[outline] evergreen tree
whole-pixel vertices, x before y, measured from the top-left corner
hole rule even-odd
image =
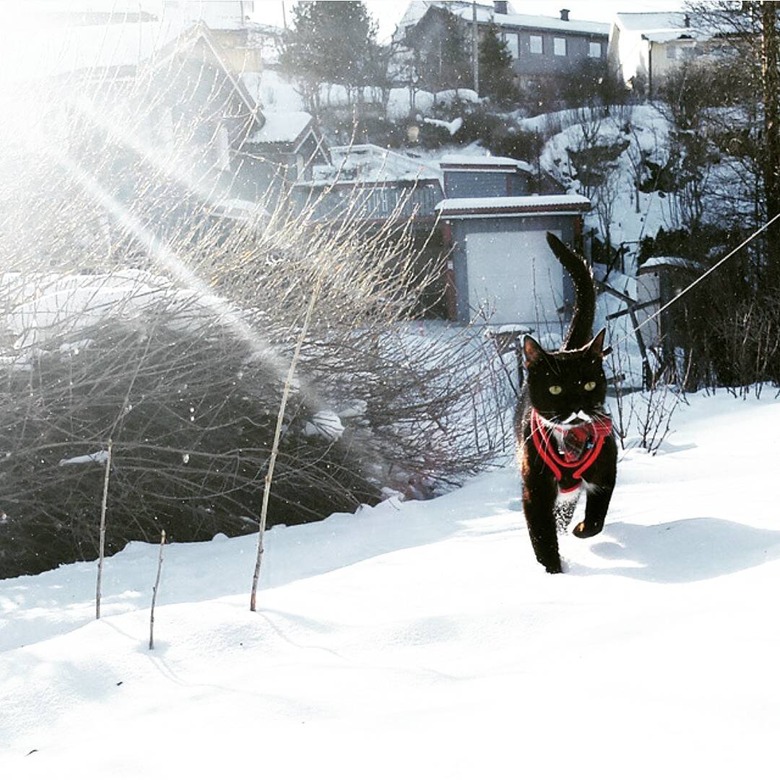
[[[419,77],[421,87],[435,93],[447,89],[455,89],[467,87],[471,83],[472,67],[467,25],[464,21],[446,9],[433,6],[427,11],[431,16],[431,23],[425,27],[424,33],[414,29],[407,38],[407,43],[413,51],[414,67]]]
[[[443,89],[456,89],[469,86],[471,82],[472,70],[469,41],[467,27],[464,21],[452,13],[448,13],[445,17],[445,32],[441,46],[441,53],[442,65],[441,72]]]
[[[324,84],[342,84],[352,92],[358,87],[369,84],[377,61],[376,24],[362,2],[298,2],[293,9],[293,28],[286,33],[280,64],[284,72],[296,80],[311,110],[318,113],[320,88]]]
[[[513,59],[506,43],[499,35],[499,27],[492,21],[482,35],[479,42],[479,59],[480,91],[481,95],[488,98],[499,106],[507,106],[519,100],[520,94],[512,65]]]

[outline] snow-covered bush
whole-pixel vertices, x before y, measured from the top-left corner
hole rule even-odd
[[[542,152],[542,136],[537,132],[524,129],[521,121],[515,119],[513,115],[497,113],[486,106],[476,106],[465,113],[463,126],[457,138],[463,143],[477,142],[493,155],[510,157],[535,164]]]

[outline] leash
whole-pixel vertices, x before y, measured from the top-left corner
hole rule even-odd
[[[626,340],[629,336],[635,334],[645,325],[651,322],[657,318],[665,311],[687,294],[701,282],[741,250],[747,246],[776,221],[780,218],[780,213],[778,213],[762,226],[756,230],[747,238],[735,248],[733,249],[714,265],[698,277],[669,301],[635,327],[622,339],[616,343],[621,343]]]

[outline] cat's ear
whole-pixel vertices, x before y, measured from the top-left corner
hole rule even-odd
[[[601,358],[605,357],[611,353],[612,349],[611,347],[604,348],[604,342],[606,334],[606,328],[602,328],[591,341],[587,348],[588,352],[596,355]]]
[[[546,355],[545,351],[535,339],[529,335],[525,335],[523,342],[523,351],[525,359],[525,363],[527,367],[535,364]]]

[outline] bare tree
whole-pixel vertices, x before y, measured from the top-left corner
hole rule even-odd
[[[714,32],[720,56],[735,60],[743,75],[731,84],[745,87],[744,100],[760,106],[759,114],[762,127],[757,152],[764,209],[760,219],[768,221],[780,212],[780,89],[780,55],[778,51],[780,37],[775,3],[758,0],[737,3],[726,0],[697,1],[685,3],[696,22]],[[780,227],[775,222],[767,232],[764,245],[766,271],[764,275],[767,283],[775,289],[780,289]],[[709,95],[710,99],[721,97],[717,95]]]

